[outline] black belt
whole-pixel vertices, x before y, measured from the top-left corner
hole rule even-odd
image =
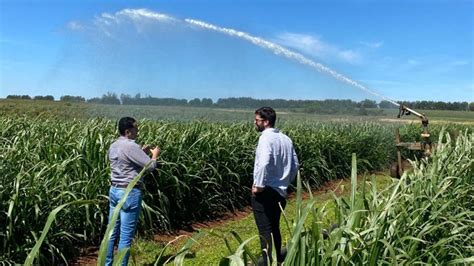
[[[124,184],[112,183],[112,186],[118,188],[127,188],[128,186],[128,184]]]
[[[112,182],[112,187],[125,189],[126,188],[127,188],[129,184],[113,183]],[[144,184],[138,183],[137,183],[134,188],[142,189],[143,185]]]

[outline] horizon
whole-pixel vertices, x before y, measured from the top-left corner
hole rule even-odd
[[[213,104],[215,104],[221,99],[229,99],[233,98],[237,99],[242,98],[248,98],[253,100],[262,101],[268,100],[269,101],[277,100],[294,101],[329,101],[333,100],[340,101],[350,101],[358,103],[368,100],[373,101],[377,104],[379,104],[382,102],[390,102],[383,99],[378,100],[374,99],[368,99],[368,98],[357,101],[352,99],[346,98],[340,98],[310,99],[298,99],[268,98],[255,98],[247,96],[231,97],[223,97],[214,99],[210,97],[196,98],[185,98],[163,97],[155,97],[151,95],[140,95],[140,99],[145,99],[149,97],[159,99],[164,99],[185,100],[188,102],[195,99],[203,100],[204,99],[211,99]],[[62,95],[58,97],[51,95],[29,95],[25,94],[23,95],[8,95],[4,97],[0,97],[0,100],[44,100],[46,99],[35,99],[35,97],[42,97],[53,96],[53,100],[45,100],[49,101],[60,102],[62,97],[68,96],[73,97],[79,97],[84,98],[84,102],[88,104],[89,100],[100,99],[108,94],[104,94],[100,96],[94,96],[89,98],[81,95]],[[404,100],[394,100],[398,103],[407,102],[413,103],[418,102],[432,102],[455,103],[474,103],[466,100],[455,101],[417,100],[412,101]],[[27,96],[31,99],[23,99],[15,98],[7,99],[8,96],[12,97],[16,97]],[[123,104],[121,99],[121,95],[115,94],[116,98]],[[134,95],[123,94],[130,97],[135,99]]]
[[[372,100],[467,102],[474,102],[473,1],[467,1],[390,1],[322,1],[317,3],[280,1],[276,2],[179,1],[174,3],[151,3],[147,1],[89,1],[58,1],[0,1],[0,97],[4,98],[8,95],[52,95],[57,99],[65,95],[79,95],[88,99],[109,93],[134,95],[139,93],[153,97],[182,99],[207,98],[211,99],[249,97],[256,99],[319,100],[329,99]]]

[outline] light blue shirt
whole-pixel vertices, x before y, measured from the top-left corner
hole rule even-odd
[[[272,128],[266,128],[260,135],[256,152],[254,170],[254,180],[253,185],[261,188],[268,186],[276,190],[282,196],[286,198],[287,192],[287,188],[294,179],[296,175],[298,167],[298,159],[291,140],[289,137],[282,133],[278,129]]]

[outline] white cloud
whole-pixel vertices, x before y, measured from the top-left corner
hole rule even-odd
[[[356,63],[360,61],[361,56],[358,52],[351,50],[347,50],[341,49],[336,46],[322,41],[319,36],[305,34],[291,33],[283,33],[278,35],[275,41],[285,46],[291,47],[299,50],[316,57],[325,58],[335,58],[341,61],[352,63]]]
[[[125,9],[116,13],[116,17],[121,16],[128,17],[134,20],[151,19],[151,20],[164,21],[171,21],[175,20],[174,18],[165,14],[155,12],[145,9]]]
[[[354,62],[358,61],[360,57],[359,54],[353,51],[349,50],[344,50],[346,51],[341,51],[339,52],[339,56],[349,62]]]
[[[98,24],[102,23],[106,25],[119,24],[125,20],[129,20],[133,21],[137,23],[144,22],[148,20],[149,21],[167,22],[176,20],[176,19],[168,15],[155,12],[145,9],[124,9],[113,14],[107,13],[103,13],[98,17],[96,17],[95,23]]]
[[[80,23],[76,21],[71,21],[67,24],[67,28],[74,31],[82,31],[84,28],[84,26]]]
[[[319,63],[309,59],[299,53],[290,50],[275,43],[251,35],[247,33],[228,28],[221,27],[201,21],[190,19],[185,19],[184,21],[194,26],[226,34],[227,35],[243,39],[263,48],[271,50],[277,55],[285,57],[289,59],[295,60],[300,63],[309,66],[316,70],[330,75],[336,79],[376,96],[391,101],[391,100],[376,92],[371,90],[355,81]]]
[[[135,26],[137,32],[142,32],[144,27],[147,23],[160,22],[172,22],[178,20],[168,15],[151,11],[147,9],[124,9],[114,13],[103,13],[98,16],[96,16],[93,22],[94,26],[107,36],[113,38],[117,26],[123,23],[130,22]]]

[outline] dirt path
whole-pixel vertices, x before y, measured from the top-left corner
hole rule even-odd
[[[154,240],[160,242],[167,243],[183,236],[190,236],[200,229],[208,229],[217,227],[229,222],[243,219],[252,213],[251,207],[247,205],[244,209],[225,213],[220,217],[213,220],[194,223],[187,228],[180,229],[172,233],[158,234],[154,235]],[[71,262],[72,265],[96,265],[98,256],[99,246],[94,247],[89,247],[82,250],[80,256]],[[338,180],[328,181],[321,187],[317,191],[313,191],[312,195],[317,196],[326,193],[332,190],[339,197],[343,191],[340,186],[350,184],[350,179],[340,179]],[[307,192],[302,193],[302,199],[309,199],[309,193]],[[292,192],[288,198],[290,200],[296,198],[296,193]]]

